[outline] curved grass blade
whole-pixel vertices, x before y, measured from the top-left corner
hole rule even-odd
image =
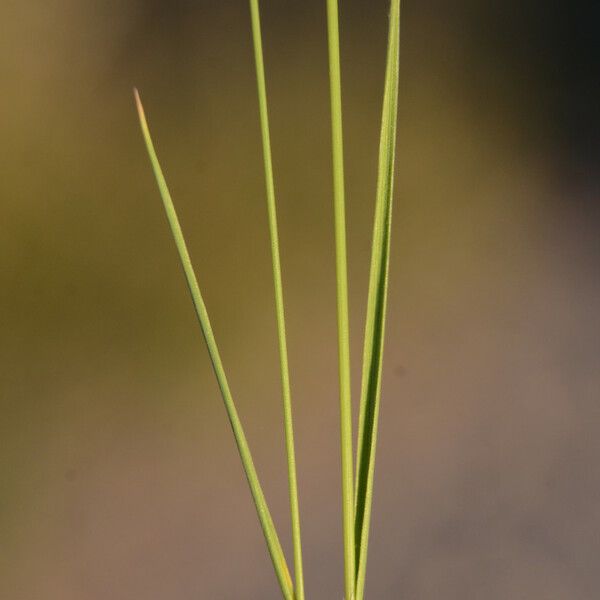
[[[279,349],[284,418],[284,424],[288,469],[289,499],[291,516],[296,600],[304,600],[304,584],[298,495],[291,398],[283,296],[283,291],[279,247],[279,241],[272,162],[265,76],[259,8],[259,0],[250,0],[252,30],[255,58],[265,177],[274,287]]]
[[[294,600],[293,586],[282,548],[259,481],[244,431],[232,397],[208,315],[198,284],[176,212],[161,168],[150,135],[143,107],[138,92],[134,91],[141,129],[174,240],[176,245],[192,299],[222,396],[259,518],[277,577],[285,600]]]
[[[377,189],[367,311],[364,342],[357,455],[355,535],[356,545],[356,600],[363,600],[364,591],[371,512],[381,384],[381,378],[388,282],[388,272],[390,243],[398,96],[400,0],[391,0],[389,31],[385,83],[380,140]]]
[[[327,0],[328,46],[332,133],[335,244],[336,250],[336,280],[337,302],[340,408],[343,531],[344,549],[344,578],[345,600],[354,600],[354,573],[355,565],[353,461],[349,334],[348,296],[344,180],[341,86],[338,5],[337,0]]]

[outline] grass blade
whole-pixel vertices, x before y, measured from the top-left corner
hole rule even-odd
[[[252,495],[274,567],[285,600],[294,600],[294,593],[291,579],[282,548],[277,535],[253,462],[245,434],[233,400],[204,302],[197,281],[176,212],[161,168],[150,135],[142,104],[137,90],[135,90],[135,98],[142,132],[167,217],[185,275],[192,299],[222,396]]]
[[[259,7],[259,0],[250,0],[252,30],[255,58],[264,165],[272,261],[280,362],[281,379],[284,415],[284,424],[288,469],[289,496],[292,530],[296,600],[304,600],[304,584],[298,495],[291,398],[283,296],[283,289],[280,260],[278,231],[269,126],[267,98]]]
[[[340,61],[338,7],[337,0],[327,0],[329,70],[332,128],[332,146],[336,261],[336,272],[339,372],[341,439],[342,499],[344,553],[344,584],[346,600],[354,600],[355,549],[354,542],[354,499],[351,398],[347,269],[344,175]]]
[[[388,46],[379,154],[377,189],[365,335],[364,341],[357,459],[355,535],[356,543],[356,600],[362,600],[364,591],[372,498],[380,397],[382,364],[387,296],[395,150],[398,94],[400,0],[391,0]]]

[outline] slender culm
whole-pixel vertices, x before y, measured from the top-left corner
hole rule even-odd
[[[379,156],[375,213],[366,322],[365,327],[357,454],[355,535],[356,545],[356,600],[363,600],[364,591],[373,489],[373,485],[381,387],[382,364],[387,297],[395,151],[397,119],[399,56],[400,0],[391,0],[388,44]]]
[[[344,587],[346,600],[353,600],[355,579],[354,505],[352,431],[348,300],[345,209],[341,87],[338,9],[337,0],[327,0],[328,44],[332,134],[332,143],[336,269],[339,378],[341,451],[342,489],[342,510],[344,553]]]
[[[289,493],[294,559],[294,575],[296,600],[304,600],[304,582],[299,509],[291,398],[283,294],[283,289],[280,260],[279,241],[271,150],[266,86],[259,7],[259,0],[250,0],[250,4],[256,71],[264,166],[273,273],[276,314],[278,335],[286,449],[287,456]]]
[[[253,461],[244,431],[232,396],[205,305],[199,287],[180,225],[149,131],[143,107],[137,90],[135,90],[135,98],[142,132],[172,234],[176,245],[197,316],[228,415],[244,469],[276,574],[285,600],[294,600],[295,596],[292,582],[285,558]]]

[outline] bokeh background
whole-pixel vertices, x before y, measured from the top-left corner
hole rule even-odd
[[[262,481],[286,548],[290,548],[285,462],[264,186],[248,8],[246,1],[136,0],[4,0],[0,6],[0,412],[0,597],[8,600],[277,599],[277,586],[147,161],[133,106],[132,87],[138,85],[180,216]],[[600,595],[600,324],[597,41],[598,3],[403,0],[398,156],[388,328],[367,596],[384,599],[585,600]],[[321,0],[262,1],[262,14],[290,349],[307,588],[310,598],[341,598],[342,574],[334,274],[325,7]],[[340,2],[354,390],[358,391],[385,53],[387,3],[383,0]]]

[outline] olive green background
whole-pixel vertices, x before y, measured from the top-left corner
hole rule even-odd
[[[248,8],[245,1],[38,0],[20,3],[4,0],[0,8],[0,418],[0,597],[9,600],[277,599],[277,586],[138,130],[131,87],[139,87],[265,490],[288,554],[290,545],[286,474],[265,197]],[[600,593],[599,360],[598,189],[590,138],[589,54],[579,75],[569,58],[581,38],[569,38],[568,16],[535,2],[410,2],[403,1],[397,176],[380,436],[367,592],[371,599],[585,600]],[[261,3],[295,415],[307,593],[310,598],[341,598],[342,575],[334,266],[325,2],[265,0]],[[353,374],[355,395],[358,391],[384,67],[387,2],[340,1]]]

